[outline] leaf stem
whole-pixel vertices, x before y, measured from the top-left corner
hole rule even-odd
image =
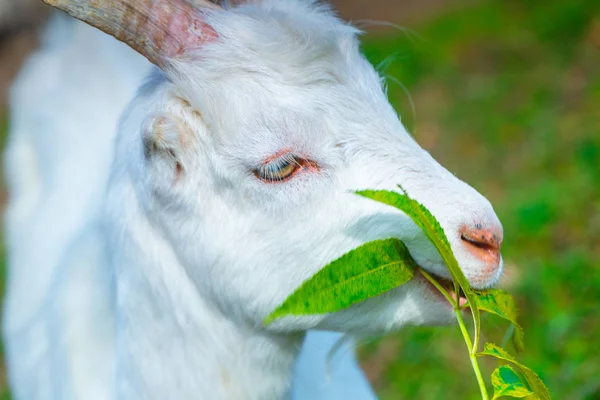
[[[489,400],[489,398],[485,384],[478,362],[476,353],[476,349],[474,348],[463,318],[462,315],[462,311],[459,307],[455,307],[454,309],[460,329],[469,352],[469,356],[481,393],[483,400]]]
[[[419,268],[419,272],[443,295],[452,306],[456,309],[457,305],[457,303],[450,295],[447,290],[446,290],[428,273],[421,268]]]
[[[477,323],[475,319],[475,315],[473,315],[474,321],[473,323],[474,327],[474,341],[472,351],[471,350],[472,355],[475,355],[478,351],[479,347],[480,333],[480,327],[478,323]],[[477,307],[477,304],[472,305],[468,304],[472,312],[473,308],[473,307]]]
[[[436,287],[453,307],[462,334],[469,353],[469,357],[478,383],[482,396],[482,400],[489,400],[489,398],[483,377],[477,359],[477,348],[473,346],[472,342],[462,315],[462,310],[465,308],[460,306],[458,298],[458,294],[456,300],[453,299],[446,289],[445,289],[428,273],[421,268],[419,268],[419,272],[434,286]]]

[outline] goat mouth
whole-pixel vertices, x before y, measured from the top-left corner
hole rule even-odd
[[[458,291],[458,295],[456,294],[454,282],[450,279],[448,279],[435,274],[429,273],[444,290],[446,290],[453,300],[458,302],[459,307],[464,307],[468,301],[461,287],[459,287]],[[445,302],[449,302],[440,291],[440,290],[433,285],[427,278],[423,278],[427,286],[433,293],[435,295],[440,298]]]

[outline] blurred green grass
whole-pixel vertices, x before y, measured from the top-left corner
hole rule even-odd
[[[600,399],[600,221],[600,2],[588,0],[527,2],[497,0],[483,2],[439,16],[415,28],[419,38],[401,33],[384,37],[368,38],[364,48],[366,55],[388,75],[402,83],[413,98],[416,112],[413,116],[409,98],[401,87],[390,80],[389,95],[404,121],[419,142],[445,166],[490,198],[506,230],[503,253],[507,267],[505,283],[516,296],[521,311],[527,349],[519,358],[539,373],[549,387],[555,399]],[[456,327],[444,328],[410,328],[394,336],[365,345],[361,352],[363,364],[382,399],[478,399],[478,391],[463,342]],[[504,331],[499,321],[487,321],[491,328],[487,339],[499,341]],[[486,366],[490,373],[494,366],[492,362]]]
[[[390,81],[389,96],[417,140],[445,166],[491,199],[505,227],[504,256],[508,271],[505,283],[516,296],[521,310],[527,348],[519,359],[542,375],[555,399],[600,400],[600,208],[600,1],[592,0],[529,2],[490,0],[433,18],[414,28],[421,38],[410,38],[401,33],[366,38],[364,53],[386,73],[403,84],[414,99],[416,115],[412,114],[410,102],[402,88]],[[361,355],[364,367],[382,399],[478,399],[478,391],[460,334],[455,327],[439,328],[411,328],[387,338],[363,345]],[[503,324],[489,319],[489,339],[498,341],[503,335]],[[5,137],[6,115],[0,111],[0,137]],[[485,365],[490,373],[493,362]]]

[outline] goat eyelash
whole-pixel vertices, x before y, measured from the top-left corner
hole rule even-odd
[[[308,160],[289,153],[272,160],[256,169],[252,171],[256,177],[266,183],[279,183],[287,181],[295,176],[299,173],[305,170],[318,170],[317,164],[313,161]]]
[[[300,160],[292,154],[286,154],[266,163],[253,171],[256,177],[265,182],[272,183],[282,182],[287,180],[294,176],[298,172],[301,167]]]

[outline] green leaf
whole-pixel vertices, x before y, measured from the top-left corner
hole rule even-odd
[[[515,347],[519,352],[524,350],[523,330],[517,321],[517,308],[513,297],[506,291],[498,289],[489,289],[484,291],[475,291],[477,299],[477,305],[480,310],[495,314],[511,322],[514,326],[514,331],[513,340]]]
[[[522,398],[534,394],[529,389],[526,383],[523,382],[521,378],[510,365],[503,365],[494,370],[491,376],[491,380],[494,391],[494,395],[493,400],[503,396],[510,396],[516,398]]]
[[[309,315],[331,313],[344,309],[354,304],[379,295],[403,284],[413,278],[417,266],[404,244],[399,239],[386,239],[373,241],[363,245],[335,260],[323,268],[311,278],[305,282],[265,319],[264,323],[267,325],[277,319],[287,315]]]
[[[543,400],[550,400],[551,398],[549,391],[543,382],[535,372],[516,361],[513,356],[512,356],[503,349],[492,343],[486,343],[482,352],[478,353],[478,356],[487,355],[510,362],[515,367],[516,367],[525,378],[527,382],[528,386],[538,399]]]
[[[442,228],[436,218],[421,204],[407,195],[392,191],[378,190],[364,190],[355,192],[362,196],[394,207],[402,211],[410,217],[416,225],[422,229],[428,238],[437,249],[448,268],[455,284],[458,284],[463,291],[470,305],[477,304],[477,299],[461,269],[452,251],[448,240]],[[478,308],[471,306],[470,308],[473,316],[475,329],[475,347],[479,343],[480,327],[480,316]]]

